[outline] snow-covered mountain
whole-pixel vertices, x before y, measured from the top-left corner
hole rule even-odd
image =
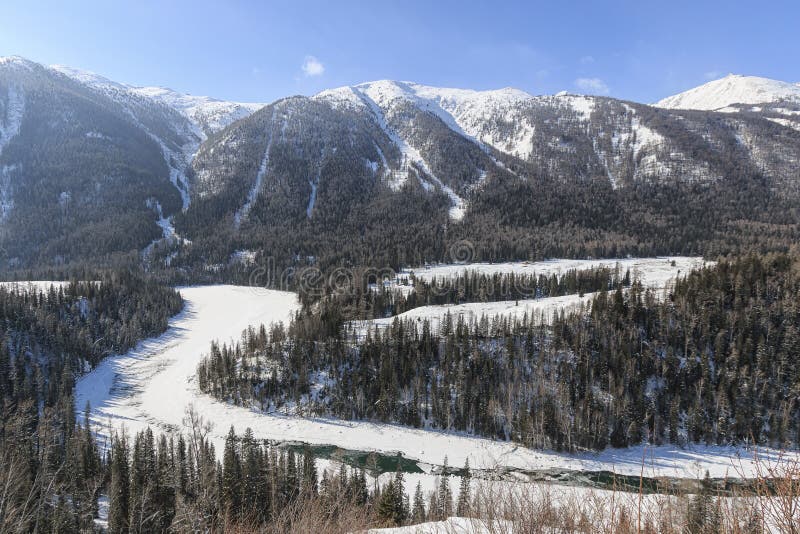
[[[175,110],[135,95],[109,81],[101,88],[19,57],[0,58],[0,251],[8,265],[68,262],[80,258],[110,255],[143,248],[166,233],[158,224],[188,205],[189,181],[185,174],[188,163],[183,154],[183,147],[200,144],[188,120]]]
[[[512,88],[484,91],[433,87],[410,82],[399,82],[387,80],[382,80],[349,87],[343,87],[324,91],[316,95],[315,99],[328,101],[335,105],[368,106],[390,112],[398,103],[406,103],[435,115],[456,132],[509,154],[524,155],[531,150],[523,133],[517,139],[497,135],[497,131],[487,126],[487,122],[502,120],[508,123],[515,123],[523,118],[519,111],[534,97],[523,91]]]
[[[410,229],[479,225],[483,229],[502,223],[513,228],[561,216],[547,205],[531,210],[536,201],[573,202],[586,190],[620,202],[651,186],[669,191],[700,187],[716,191],[738,191],[744,182],[787,199],[800,192],[797,170],[800,157],[800,85],[732,75],[651,106],[604,97],[568,94],[534,95],[512,88],[482,91],[434,87],[411,82],[383,80],[326,90],[311,97],[291,97],[263,106],[182,94],[160,87],[133,87],[90,72],[61,66],[47,67],[15,57],[0,59],[0,228],[23,228],[32,207],[45,204],[48,215],[82,203],[100,208],[119,202],[134,207],[140,230],[135,246],[152,252],[153,234],[174,243],[184,236],[201,248],[206,240],[243,248],[261,246],[278,232],[312,241],[319,238],[301,232],[358,232],[400,220]],[[58,256],[67,245],[60,228],[34,234],[45,242],[58,234]],[[89,158],[94,183],[79,171]]]
[[[265,105],[258,103],[245,103],[225,101],[206,96],[197,96],[180,93],[168,88],[152,86],[139,87],[110,80],[93,72],[60,65],[52,65],[50,68],[68,76],[89,87],[102,91],[111,96],[118,98],[119,93],[125,93],[138,96],[167,106],[181,113],[198,129],[198,133],[204,138],[247,116]]]
[[[730,74],[723,78],[709,82],[700,86],[656,102],[656,106],[669,109],[686,109],[716,111],[733,111],[737,109],[732,107],[738,105],[756,106],[756,111],[760,111],[759,104],[776,104],[782,102],[793,104],[800,104],[800,84],[796,84],[759,77]]]
[[[723,78],[709,82],[700,86],[662,100],[654,105],[667,109],[706,110],[727,113],[743,113],[760,116],[776,124],[800,131],[800,83],[791,83],[759,77],[730,74]],[[763,160],[768,155],[762,150],[758,150],[755,158]],[[751,136],[744,135],[742,139],[746,142]]]
[[[373,116],[398,147],[405,160],[426,171],[433,185],[442,184],[463,212],[465,201],[459,197],[467,189],[478,186],[490,167],[497,166],[508,169],[521,162],[533,167],[536,172],[565,178],[603,176],[615,187],[644,180],[668,181],[672,180],[711,181],[720,179],[721,171],[711,164],[708,157],[689,154],[682,137],[674,138],[682,130],[690,130],[689,135],[699,138],[715,134],[703,133],[704,126],[677,113],[655,116],[652,108],[603,97],[566,94],[536,96],[511,88],[489,91],[479,91],[431,87],[414,83],[383,80],[374,82],[324,91],[315,96],[315,100]],[[467,140],[484,152],[490,161],[476,165],[474,174],[463,183],[453,183],[447,172],[436,172],[435,163],[447,156],[431,154],[437,148],[428,143],[423,132],[430,130],[430,120],[423,122],[422,117],[433,117],[455,134]],[[727,136],[740,126],[731,122]],[[500,154],[512,158],[512,163],[501,161]],[[395,181],[394,187],[402,185],[402,181]]]
[[[245,103],[225,101],[206,96],[198,96],[180,93],[164,87],[134,87],[130,90],[135,93],[161,102],[181,112],[207,136],[217,132],[232,123],[248,116],[266,105],[261,103]]]
[[[243,103],[224,101],[209,97],[184,94],[162,87],[139,87],[114,81],[92,72],[60,65],[51,65],[50,69],[67,76],[91,89],[101,92],[119,104],[148,134],[161,147],[165,161],[170,169],[170,181],[181,192],[184,210],[189,206],[191,185],[188,174],[190,164],[201,145],[209,136],[223,129],[232,123],[248,116],[264,105],[256,103]],[[160,113],[155,125],[148,124],[140,118],[145,113]],[[160,216],[160,225],[165,227],[164,238],[174,235],[174,230],[165,218]],[[163,135],[164,130],[177,142],[170,143]]]
[[[165,162],[170,170],[170,180],[174,187],[181,193],[183,209],[189,206],[191,185],[187,172],[189,164],[205,136],[200,128],[181,110],[177,109],[162,101],[139,93],[137,88],[113,81],[92,72],[58,65],[48,67],[54,72],[67,77],[79,83],[88,89],[100,93],[116,103],[119,108],[160,147]]]
[[[800,188],[797,177],[800,136],[776,117],[751,112],[739,114],[665,109],[603,97],[566,94],[534,96],[515,89],[480,91],[431,87],[411,82],[383,80],[322,91],[312,97],[293,97],[271,104],[204,143],[192,165],[196,182],[195,199],[185,218],[195,226],[186,230],[189,239],[203,240],[209,226],[224,234],[232,230],[244,239],[270,232],[294,233],[298,226],[328,230],[373,217],[364,214],[380,209],[379,221],[397,221],[395,208],[420,217],[415,208],[426,197],[440,206],[436,214],[426,212],[429,221],[468,224],[476,218],[510,220],[536,218],[524,208],[511,209],[508,203],[534,203],[532,198],[496,198],[498,192],[530,187],[536,193],[555,187],[575,190],[606,188],[623,198],[649,186],[672,190],[699,187],[736,191],[742,186],[734,181],[757,178],[779,195],[795,195]]]

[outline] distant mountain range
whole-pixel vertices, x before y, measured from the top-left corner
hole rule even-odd
[[[319,263],[379,261],[390,265],[445,258],[455,241],[469,239],[482,259],[520,259],[550,255],[701,252],[709,254],[754,247],[782,248],[794,238],[800,186],[800,85],[734,74],[650,105],[602,97],[565,94],[534,96],[513,88],[488,91],[449,89],[386,80],[327,90],[312,97],[289,97],[270,104],[237,103],[181,94],[161,87],[135,87],[65,66],[47,67],[16,57],[0,58],[0,269],[83,263],[168,265],[189,271],[217,272],[255,254],[277,256],[288,265],[300,258]]]

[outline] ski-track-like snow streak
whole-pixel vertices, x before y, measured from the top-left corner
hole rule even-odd
[[[450,218],[457,221],[463,218],[465,211],[465,202],[449,187],[444,184],[432,171],[418,150],[389,126],[383,111],[375,101],[359,87],[357,92],[362,101],[372,113],[378,125],[399,149],[404,157],[421,168],[451,200],[451,207],[449,211]],[[405,182],[401,181],[389,184],[393,189],[399,190]],[[423,181],[421,176],[419,181]]]
[[[22,120],[25,110],[25,99],[23,94],[16,89],[13,85],[8,85],[6,112],[6,116],[0,124],[0,156],[8,144],[19,132]]]
[[[185,154],[177,154],[167,146],[161,138],[149,131],[143,124],[139,123],[140,126],[151,138],[155,142],[160,146],[163,156],[170,172],[170,181],[179,192],[182,200],[182,210],[188,209],[190,203],[189,184],[186,175],[186,167],[189,165],[185,158]]]
[[[273,128],[273,121],[275,117],[275,110],[274,108],[269,123],[270,132],[267,146],[253,186],[250,191],[245,203],[237,212],[234,217],[234,226],[238,229],[241,225],[242,220],[247,217],[261,190],[264,178],[268,169],[269,159],[274,137]],[[288,121],[284,120],[282,134],[286,127]]]
[[[313,211],[315,205],[317,193],[317,188],[319,180],[319,176],[317,176],[316,181],[309,180],[309,184],[311,188],[311,193],[308,205],[306,210],[307,216],[309,219],[312,217]]]
[[[9,143],[19,132],[25,111],[25,101],[24,94],[17,90],[12,84],[8,86],[5,118],[0,116],[0,157]],[[4,221],[13,208],[14,203],[11,191],[11,184],[10,173],[15,170],[17,166],[0,166],[0,222]]]

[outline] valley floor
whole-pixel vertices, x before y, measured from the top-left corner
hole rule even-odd
[[[712,477],[739,477],[752,475],[754,451],[727,447],[699,446],[683,449],[676,446],[636,447],[625,449],[608,449],[599,453],[568,454],[527,449],[511,443],[446,432],[408,428],[397,425],[321,418],[304,418],[276,413],[266,413],[221,402],[199,391],[195,378],[196,367],[212,341],[228,342],[237,340],[248,325],[286,321],[299,306],[295,294],[256,288],[231,286],[206,286],[180,289],[185,301],[185,310],[171,320],[169,330],[160,337],[143,342],[127,354],[109,357],[93,371],[80,379],[76,387],[76,410],[81,414],[87,402],[91,404],[91,421],[103,440],[111,430],[125,428],[129,435],[149,427],[161,431],[182,431],[186,407],[192,405],[208,421],[214,423],[212,434],[217,450],[221,450],[225,435],[232,424],[239,433],[250,426],[256,438],[332,445],[353,450],[381,452],[387,454],[402,453],[405,457],[416,460],[427,474],[406,477],[409,484],[419,481],[427,488],[433,488],[434,477],[431,473],[447,459],[450,466],[459,467],[469,458],[470,465],[477,469],[504,467],[522,471],[557,469],[584,471],[612,471],[619,474],[658,477],[700,477],[707,469]],[[759,450],[762,459],[778,460],[778,450]]]

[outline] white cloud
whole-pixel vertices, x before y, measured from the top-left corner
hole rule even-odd
[[[607,95],[610,91],[608,86],[601,78],[579,78],[575,80],[575,85],[583,92],[592,94]]]
[[[717,70],[714,70],[704,73],[705,80],[714,80],[719,78],[722,76],[722,72],[721,72]]]
[[[315,57],[310,55],[306,56],[302,65],[302,69],[307,77],[315,76],[319,76],[323,74],[325,70],[324,65]]]
[[[595,62],[595,58],[591,55],[587,55],[580,58],[580,63],[584,65],[591,64]]]

